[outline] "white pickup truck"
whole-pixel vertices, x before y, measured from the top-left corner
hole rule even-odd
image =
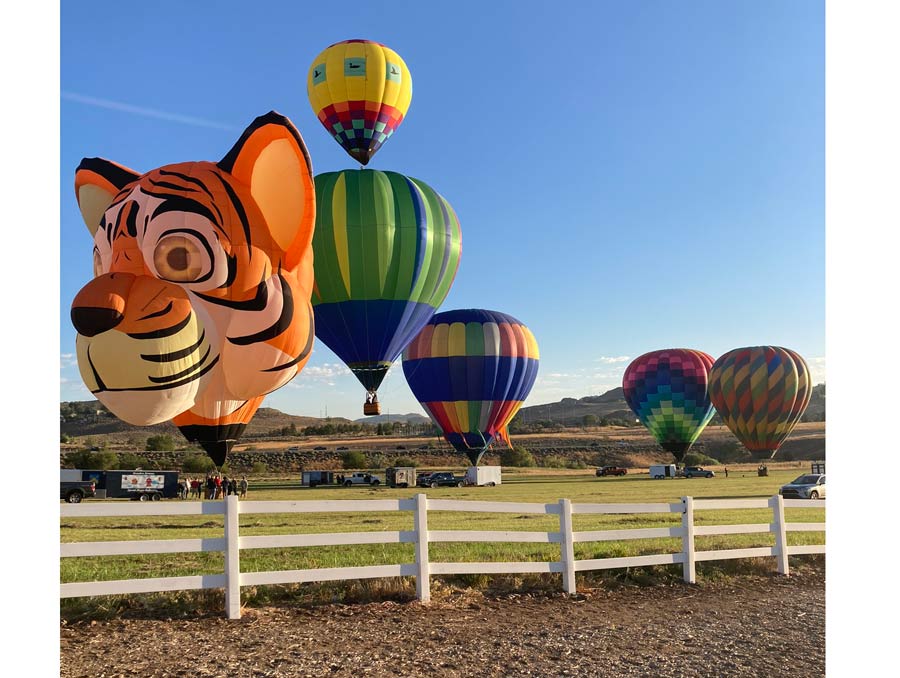
[[[363,485],[376,486],[381,483],[380,479],[376,476],[372,474],[363,472],[356,472],[351,475],[344,478],[343,483],[343,487],[350,487],[356,485]]]

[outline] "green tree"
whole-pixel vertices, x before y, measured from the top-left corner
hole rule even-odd
[[[216,470],[215,465],[211,458],[205,454],[195,454],[185,458],[182,463],[182,471],[189,473],[206,473]]]
[[[402,456],[400,457],[396,457],[393,461],[393,465],[397,467],[418,467],[418,462],[414,459],[410,457]]]
[[[133,453],[119,453],[118,464],[123,469],[138,469],[136,468],[146,469],[151,467],[147,459]]]
[[[344,469],[359,469],[366,468],[367,464],[366,456],[362,452],[351,450],[341,454],[342,464]]]
[[[592,414],[587,414],[582,417],[582,426],[587,427],[597,426],[599,423],[599,419],[596,415]]]
[[[257,461],[252,464],[251,473],[258,475],[267,473],[268,469],[267,465],[263,462]]]
[[[115,468],[118,464],[118,458],[116,454],[108,451],[98,451],[82,450],[69,455],[66,461],[75,468],[84,469],[94,469],[105,470]]]
[[[719,465],[718,460],[695,451],[691,451],[684,455],[683,464],[686,466]]]
[[[537,465],[531,452],[524,448],[520,447],[512,447],[514,448],[504,450],[500,455],[501,465],[511,467],[533,467]]]
[[[175,451],[175,440],[171,435],[165,434],[147,437],[146,448],[149,451]]]

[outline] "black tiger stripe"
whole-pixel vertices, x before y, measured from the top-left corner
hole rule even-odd
[[[189,356],[193,353],[202,345],[205,338],[205,329],[196,343],[186,348],[181,350],[163,354],[139,354],[144,361],[160,363],[165,362],[173,362]]]
[[[99,389],[93,393],[103,391],[109,392],[128,391],[156,391],[172,389],[195,381],[209,372],[219,361],[219,356],[216,356],[202,371],[176,383],[166,384],[135,388],[124,387],[122,388],[105,388]]]
[[[170,327],[145,333],[131,333],[127,334],[130,338],[137,339],[149,339],[162,338],[175,335],[186,327],[191,320],[193,314],[188,314],[182,321]]]
[[[153,219],[164,213],[175,211],[194,213],[204,217],[214,224],[218,223],[212,212],[204,205],[192,199],[182,196],[163,193],[154,193],[143,190],[148,196],[160,198],[164,201],[152,212],[151,219]]]
[[[163,316],[169,313],[173,307],[173,303],[174,302],[170,301],[165,308],[160,311],[153,313],[149,314],[138,319],[139,321]]]
[[[76,169],[76,173],[81,170],[89,170],[101,176],[112,184],[118,189],[122,189],[129,184],[135,181],[140,176],[134,172],[102,158],[95,157],[93,158],[83,158]]]
[[[289,285],[279,273],[278,277],[282,285],[283,306],[281,314],[277,321],[267,328],[255,334],[233,338],[228,336],[228,341],[233,344],[243,346],[263,342],[276,337],[285,331],[290,325],[293,317],[294,307],[292,296]]]
[[[133,238],[137,236],[137,214],[139,210],[138,206],[136,202],[130,202],[122,211],[128,210],[124,221],[127,234]]]
[[[294,366],[307,357],[310,353],[312,348],[314,337],[314,315],[309,308],[309,334],[307,343],[301,352],[296,358],[287,363],[270,368],[262,370],[264,372],[274,372],[284,370]]]
[[[212,193],[207,186],[205,182],[197,178],[178,172],[168,171],[160,168],[159,173],[162,176],[173,176],[187,183],[194,184],[205,193],[210,198],[212,207],[218,214],[220,221],[224,223],[224,219],[221,214],[216,203],[216,200]]]
[[[268,301],[268,294],[265,278],[257,286],[255,297],[244,301],[219,298],[207,295],[199,292],[191,291],[192,294],[205,301],[229,308],[245,311],[260,311],[266,308]]]
[[[200,360],[200,361],[186,369],[178,373],[161,377],[148,376],[148,380],[154,383],[161,384],[168,383],[179,380],[187,376],[201,368],[211,352],[211,347],[208,347],[206,352]]]
[[[230,184],[222,176],[216,175],[219,179],[226,191],[240,220],[245,235],[245,239],[248,250],[248,261],[252,261],[253,252],[250,225],[246,212],[241,201]]]

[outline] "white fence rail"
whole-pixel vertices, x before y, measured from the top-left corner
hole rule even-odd
[[[224,588],[227,617],[240,618],[240,588],[245,586],[408,576],[415,577],[417,598],[422,601],[430,600],[430,576],[454,574],[561,573],[565,592],[572,594],[576,591],[575,572],[640,566],[682,564],[684,581],[696,582],[696,562],[753,557],[776,557],[780,574],[789,574],[788,555],[825,553],[825,544],[788,546],[787,532],[825,531],[825,523],[788,523],[784,516],[784,508],[824,508],[824,502],[783,499],[779,494],[767,499],[708,500],[685,497],[679,503],[624,504],[585,504],[563,499],[553,504],[430,499],[423,493],[409,499],[297,501],[240,501],[232,495],[222,502],[160,503],[95,503],[61,506],[62,518],[180,515],[224,515],[224,537],[218,538],[62,543],[60,557],[80,557],[189,552],[225,552],[225,571],[221,574],[71,583],[60,584],[60,598],[215,588]],[[240,572],[240,551],[249,549],[392,543],[415,543],[415,563],[261,572]],[[238,519],[241,514],[368,512],[377,511],[411,511],[414,530],[259,536],[240,536]],[[440,542],[507,542],[560,544],[560,561],[543,562],[430,562],[428,544]],[[559,532],[428,530],[428,511],[452,511],[558,515],[560,527]],[[574,543],[674,537],[683,540],[681,552],[624,557],[575,560]],[[573,531],[574,514],[642,514],[682,514],[681,527]],[[772,523],[728,525],[694,525],[695,510],[772,509]],[[695,550],[696,536],[747,534],[774,533],[775,546],[705,551]]]

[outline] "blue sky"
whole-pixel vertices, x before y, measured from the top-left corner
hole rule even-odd
[[[807,358],[817,383],[825,380],[825,10],[822,2],[692,2],[501,3],[397,3],[381,6],[271,2],[257,15],[240,2],[62,3],[60,17],[60,308],[61,400],[89,399],[74,363],[75,333],[68,318],[70,301],[91,275],[91,244],[75,203],[72,176],[81,157],[102,156],[142,172],[170,162],[220,159],[254,117],[273,109],[290,117],[306,140],[316,173],[356,166],[319,124],[305,96],[306,73],[315,55],[333,42],[358,36],[383,42],[403,56],[413,77],[413,99],[406,119],[368,167],[398,171],[424,180],[452,203],[462,225],[463,253],[456,280],[441,310],[476,306],[510,313],[531,327],[541,347],[541,370],[527,405],[587,395],[618,386],[627,361],[649,350],[683,345],[718,356],[734,347],[759,344],[787,345]],[[325,346],[318,342],[309,365],[292,383],[267,397],[265,405],[296,414],[360,417],[363,389]],[[379,393],[384,408],[394,412],[420,411],[396,364]]]

